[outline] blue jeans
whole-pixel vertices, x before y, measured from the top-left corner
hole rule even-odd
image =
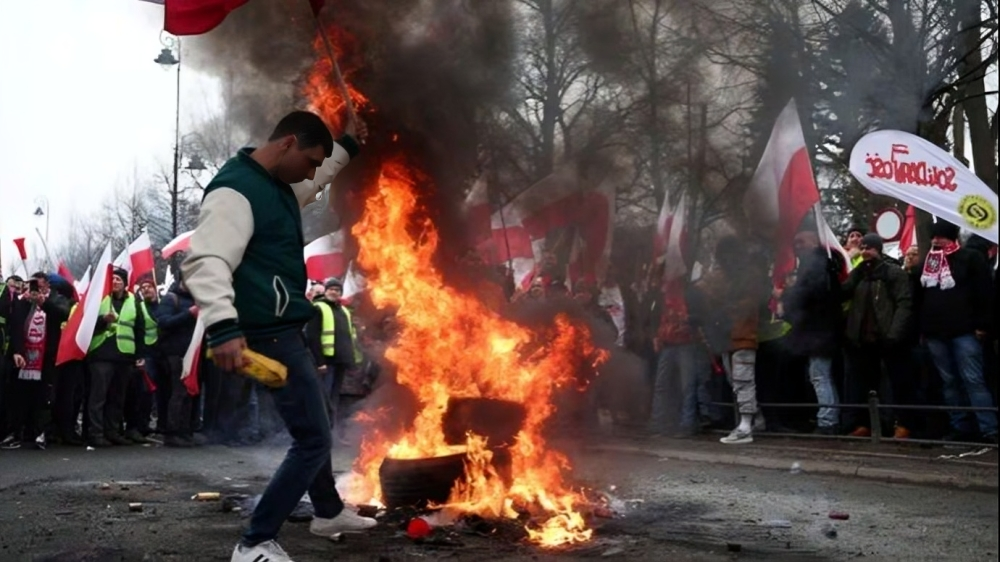
[[[670,393],[673,389],[671,383],[676,380],[680,381],[681,410],[680,427],[684,430],[694,430],[699,427],[698,418],[699,391],[708,373],[707,364],[701,359],[705,352],[696,344],[683,344],[681,345],[666,345],[660,351],[657,357],[656,377],[654,381],[650,429],[654,431],[664,431],[668,426]]]
[[[832,357],[810,357],[808,365],[809,379],[814,389],[819,404],[838,404],[837,392],[832,379]],[[824,428],[837,426],[839,422],[839,409],[829,407],[819,407],[817,414],[817,425]]]
[[[270,390],[276,406],[293,440],[293,444],[265,490],[252,515],[249,527],[243,535],[242,544],[249,547],[274,539],[283,523],[296,507],[308,490],[317,518],[335,518],[345,507],[336,489],[331,462],[331,449],[332,443],[330,425],[315,363],[300,329],[291,329],[277,336],[260,340],[248,340],[248,347],[283,364],[289,369],[286,386]]]
[[[983,371],[983,352],[979,340],[973,335],[969,334],[948,340],[928,339],[927,345],[935,365],[942,379],[944,399],[948,406],[968,406],[990,408],[994,407],[991,394],[985,383]],[[974,413],[979,427],[979,433],[984,436],[997,435],[997,415],[990,411],[979,411]],[[949,412],[952,429],[958,432],[974,434],[974,427],[971,423],[967,412]]]

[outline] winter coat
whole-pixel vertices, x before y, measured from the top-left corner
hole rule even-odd
[[[843,300],[851,302],[846,321],[845,336],[847,340],[857,345],[865,343],[879,343],[898,344],[903,343],[912,327],[912,299],[910,281],[906,273],[899,267],[880,259],[874,259],[860,264],[853,270],[841,287]]]
[[[62,325],[68,318],[73,302],[53,289],[41,306],[46,315],[46,333],[43,368],[54,368],[61,334]],[[35,304],[25,299],[20,299],[13,302],[13,308],[9,321],[10,345],[9,354],[18,354],[24,356],[28,323],[35,312]]]
[[[737,279],[731,273],[715,270],[704,279],[695,284],[688,293],[689,319],[692,325],[700,328],[709,347],[717,353],[756,349],[758,344],[757,335],[759,316],[758,306],[761,299],[761,292],[759,284],[754,282],[759,276],[757,271],[748,271],[745,277]]]
[[[795,353],[805,356],[831,357],[837,349],[843,320],[842,306],[840,300],[839,264],[829,257],[824,249],[818,248],[807,256],[803,256],[800,260],[795,283],[785,289],[782,295],[784,318],[791,326],[791,330],[787,337],[787,345]]]
[[[158,332],[157,346],[160,353],[164,356],[183,357],[187,351],[192,339],[197,319],[196,315],[191,312],[191,308],[196,305],[192,295],[175,283],[168,292],[161,299],[158,305],[152,313],[157,322]]]
[[[949,339],[971,334],[978,330],[986,332],[990,331],[992,322],[993,304],[992,280],[988,264],[982,253],[966,248],[961,248],[946,257],[955,284],[952,288],[944,290],[937,286],[919,288],[919,326],[921,335],[928,338],[939,339]],[[915,272],[918,276],[923,271],[923,262]]]

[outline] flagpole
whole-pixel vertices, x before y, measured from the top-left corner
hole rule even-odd
[[[354,105],[350,95],[349,90],[341,72],[336,56],[327,32],[320,18],[317,10],[313,10],[312,2],[306,2],[310,4],[310,9],[313,13],[317,29],[322,39],[329,58],[332,64],[332,72],[336,83],[341,91],[348,113],[348,117],[352,124],[356,124],[357,119]]]
[[[46,241],[38,227],[35,228],[36,232],[39,236],[39,237],[42,242],[49,268],[55,267],[55,264],[51,257]]]

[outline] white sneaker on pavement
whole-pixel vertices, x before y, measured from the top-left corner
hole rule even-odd
[[[720,442],[724,444],[743,444],[752,443],[753,441],[752,431],[747,430],[743,430],[738,427],[728,435],[720,439]]]
[[[287,553],[278,545],[276,541],[270,540],[251,547],[246,547],[241,544],[236,545],[230,562],[294,562]]]
[[[340,514],[333,518],[326,518],[314,517],[310,524],[310,532],[316,535],[328,538],[339,533],[358,533],[378,525],[375,519],[360,516],[352,510],[345,508]]]

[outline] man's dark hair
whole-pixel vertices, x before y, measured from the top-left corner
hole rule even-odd
[[[330,157],[333,152],[334,141],[330,130],[318,115],[305,111],[293,111],[280,120],[268,140],[273,141],[291,135],[296,136],[299,149],[308,149],[319,145],[323,147],[325,156]]]
[[[48,281],[49,277],[48,276],[45,272],[39,271],[31,275],[31,279],[40,280],[44,279],[44,280]]]

